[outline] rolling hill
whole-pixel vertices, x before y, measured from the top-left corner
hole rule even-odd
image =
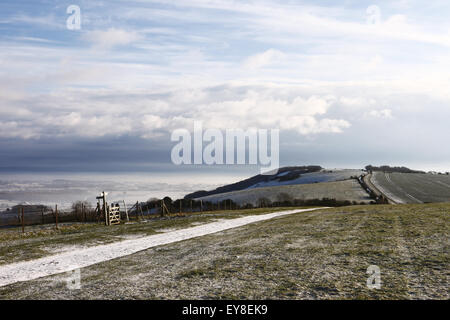
[[[272,175],[257,175],[239,182],[220,187],[211,191],[199,191],[189,194],[184,198],[206,201],[215,203],[230,199],[239,205],[248,204],[257,205],[262,201],[278,202],[289,201],[294,199],[305,200],[321,199],[325,198],[361,203],[370,203],[375,197],[384,198],[388,202],[394,204],[427,203],[450,202],[450,178],[449,174],[430,173],[414,170],[404,167],[394,167],[386,166],[376,167],[369,165],[365,170],[355,169],[325,169],[319,166],[283,167]],[[359,181],[355,178],[366,176]]]
[[[369,195],[355,178],[365,174],[364,170],[354,169],[325,169],[319,166],[304,166],[300,167],[288,167],[280,168],[276,174],[270,175],[257,175],[239,182],[221,187],[211,191],[200,191],[189,194],[184,198],[213,202],[213,203],[230,199],[239,205],[248,204],[257,205],[259,201],[263,198],[271,202],[282,201],[297,199],[306,200],[321,199],[325,198],[362,203],[368,203],[372,200]]]
[[[373,173],[370,179],[373,185],[394,203],[402,204],[409,203],[427,203],[450,202],[450,176],[442,174],[433,174],[386,172],[377,171]]]
[[[301,166],[287,167],[279,168],[277,172],[273,174],[257,175],[247,179],[231,184],[216,188],[216,189],[211,191],[207,191],[203,190],[194,192],[185,196],[186,199],[193,199],[206,196],[228,192],[243,190],[249,188],[253,187],[259,184],[263,184],[267,183],[278,184],[295,180],[302,176],[304,174],[318,172],[324,169],[319,166],[311,165],[313,166]]]

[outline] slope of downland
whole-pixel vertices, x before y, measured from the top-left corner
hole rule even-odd
[[[396,173],[374,172],[373,173],[370,180],[373,184],[379,190],[388,198],[397,203],[427,203],[450,202],[450,175],[407,173]]]
[[[349,179],[349,180],[330,182],[277,186],[258,188],[254,188],[243,190],[212,195],[195,199],[198,200],[216,202],[230,199],[239,204],[243,204],[250,203],[254,205],[258,204],[259,199],[265,198],[273,202],[279,201],[284,195],[288,195],[292,199],[310,200],[315,199],[324,199],[322,198],[335,199],[341,201],[355,201],[359,203],[370,203],[371,200],[368,194],[361,186],[356,179]]]
[[[238,299],[449,299],[448,287],[449,253],[447,249],[450,204],[405,205],[352,206],[302,213],[253,224],[198,238],[153,248],[128,256],[94,265],[81,270],[81,280],[82,290],[68,290],[63,278],[59,275],[11,285],[0,288],[1,298],[26,299],[207,299],[215,298]],[[381,290],[367,289],[368,265],[377,265],[381,271]]]

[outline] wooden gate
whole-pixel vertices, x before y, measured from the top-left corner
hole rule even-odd
[[[120,209],[119,204],[111,204],[109,211],[108,219],[109,225],[121,224],[120,223]]]

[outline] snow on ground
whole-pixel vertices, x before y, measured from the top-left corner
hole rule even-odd
[[[0,266],[0,286],[4,286],[10,284],[22,281],[27,281],[50,275],[66,272],[135,253],[153,247],[202,236],[245,225],[251,223],[262,221],[286,215],[307,211],[318,210],[317,209],[301,209],[282,211],[261,215],[249,216],[210,223],[184,229],[149,236],[136,239],[130,239],[110,244],[74,250],[34,260],[21,262]]]
[[[334,169],[330,170],[326,169],[320,170],[322,171],[301,174],[298,178],[290,180],[284,181],[279,181],[278,179],[274,179],[266,182],[260,182],[253,185],[245,189],[247,190],[250,189],[265,187],[270,187],[288,185],[306,184],[326,182],[332,182],[336,181],[347,180],[354,176],[359,176],[364,173],[362,170],[352,169]],[[289,173],[291,172],[288,171],[281,174],[277,175],[277,178]]]

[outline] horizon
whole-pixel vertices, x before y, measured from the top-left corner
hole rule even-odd
[[[0,211],[25,203],[35,205],[40,204],[50,206],[57,204],[63,209],[69,209],[75,201],[86,201],[92,204],[95,203],[95,197],[103,191],[109,192],[112,201],[118,202],[123,200],[128,204],[133,204],[137,201],[145,202],[152,198],[157,198],[161,199],[167,196],[174,200],[183,198],[188,194],[202,190],[211,191],[219,187],[244,180],[259,174],[258,168],[254,168],[250,172],[246,166],[239,174],[231,175],[226,171],[207,173],[201,171],[181,174],[177,173],[169,174],[165,173],[161,174],[151,173],[144,174],[140,172],[108,173],[79,172],[75,173],[59,172],[45,173],[23,173],[0,174]],[[366,166],[356,167],[321,167],[326,170],[338,170],[349,169],[360,170]],[[431,170],[423,170],[415,167],[409,169],[428,172],[433,171],[445,173],[449,171]],[[235,166],[229,166],[231,171],[236,173]],[[315,164],[302,164],[306,166]]]

